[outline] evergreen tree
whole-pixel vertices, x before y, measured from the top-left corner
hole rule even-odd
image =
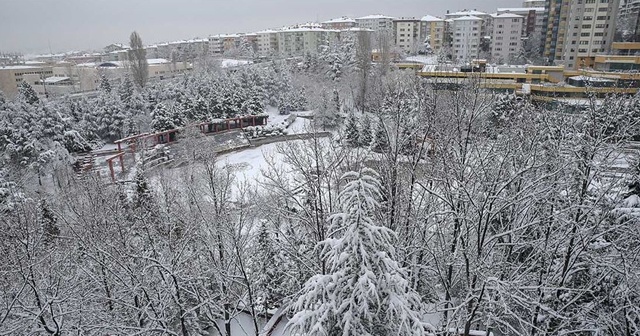
[[[160,103],[154,107],[152,114],[152,128],[156,131],[165,131],[177,128],[173,118],[172,113],[166,104]]]
[[[360,131],[358,128],[357,120],[355,115],[352,111],[347,118],[347,122],[345,132],[345,139],[347,144],[351,147],[359,147],[361,143],[360,135]]]
[[[358,172],[347,172],[342,178],[349,181],[339,195],[341,212],[330,217],[332,236],[319,244],[324,259],[327,265],[327,274],[318,274],[313,276],[306,282],[301,295],[293,305],[294,315],[288,325],[292,334],[313,335],[425,335],[428,325],[420,321],[421,298],[411,289],[404,270],[395,259],[394,245],[397,239],[395,232],[375,222],[375,213],[379,206],[378,201],[381,186],[376,173],[370,169],[365,168]]]
[[[383,152],[387,152],[389,149],[389,141],[387,132],[384,123],[382,119],[380,119],[377,124],[373,141],[372,148],[373,151],[382,153]]]
[[[365,115],[362,120],[362,124],[360,130],[359,140],[361,148],[362,147],[368,147],[370,146],[373,139],[372,129],[372,125],[370,117],[367,115]]]
[[[57,218],[53,212],[52,212],[47,203],[43,198],[40,203],[40,226],[42,231],[44,235],[44,241],[47,243],[51,243],[56,237],[60,235],[60,230],[57,224]]]
[[[37,94],[30,84],[25,81],[23,81],[19,84],[18,89],[19,95],[21,99],[29,104],[34,105],[40,102],[40,101]]]
[[[118,95],[121,101],[126,108],[132,108],[131,100],[134,95],[135,91],[135,87],[128,74],[126,74],[122,80],[121,84],[118,88]]]
[[[104,93],[110,94],[112,92],[112,88],[110,83],[108,79],[104,73],[100,75],[101,79],[99,89],[101,91]]]

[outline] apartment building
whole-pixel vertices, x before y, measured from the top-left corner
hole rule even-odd
[[[392,32],[394,27],[394,23],[393,22],[394,18],[392,17],[377,14],[375,15],[371,15],[358,18],[355,19],[357,26],[361,28],[368,29],[376,31],[387,31]]]
[[[544,51],[544,55],[550,63],[561,64],[573,69],[593,67],[596,54],[609,53],[614,37],[617,17],[620,0],[548,0],[545,9],[545,21],[547,32]]]
[[[396,46],[405,53],[415,54],[424,47],[424,40],[420,34],[421,32],[421,20],[416,18],[400,18],[393,20],[394,41]]]
[[[322,22],[321,27],[325,29],[336,30],[346,30],[357,26],[356,20],[350,18],[344,17],[340,17],[342,18],[338,18]]]
[[[289,29],[278,31],[277,36],[279,53],[284,56],[301,56],[307,54],[317,54],[319,51],[321,46],[325,46],[339,40],[339,31],[319,28],[292,28],[294,29]]]
[[[446,21],[440,18],[431,15],[427,15],[421,18],[420,29],[420,35],[423,42],[426,45],[430,48],[432,52],[437,52],[441,50],[444,44],[445,39],[446,25]]]
[[[532,7],[510,8],[497,8],[497,14],[502,14],[509,13],[519,15],[523,17],[524,22],[522,26],[522,36],[524,37],[541,35],[543,34],[544,14],[545,9],[543,5],[543,7]]]
[[[257,36],[257,52],[262,56],[267,56],[274,55],[278,54],[279,50],[278,41],[278,31],[272,30],[266,30],[264,31],[256,32]]]
[[[476,16],[467,15],[467,16],[458,17],[451,19],[452,47],[453,52],[452,55],[453,60],[462,63],[471,61],[479,56],[483,25],[484,19]]]
[[[521,51],[522,47],[522,34],[524,19],[522,16],[511,13],[496,14],[491,15],[490,23],[491,49],[491,59],[497,63],[506,63],[516,58]]]
[[[223,46],[223,41],[221,36],[219,35],[213,35],[208,37],[209,46],[209,50],[210,54],[217,55],[222,54],[224,49]]]
[[[630,41],[640,42],[640,0],[621,0],[619,11],[619,15],[618,24],[631,35],[626,38]]]

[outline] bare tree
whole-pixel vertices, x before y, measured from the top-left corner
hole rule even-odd
[[[141,38],[138,33],[134,31],[130,36],[130,49],[128,53],[128,58],[131,72],[134,80],[140,87],[144,87],[148,79],[148,63],[146,57],[146,51],[144,48]]]

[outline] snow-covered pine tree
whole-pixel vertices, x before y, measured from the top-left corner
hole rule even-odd
[[[356,117],[354,113],[350,112],[348,116],[345,131],[345,139],[347,144],[351,147],[359,147],[361,143],[360,136],[360,131],[358,128],[358,122]]]
[[[51,210],[45,199],[42,199],[39,205],[40,214],[39,219],[40,228],[44,235],[44,241],[47,243],[51,243],[60,234],[60,230],[57,224],[57,217]]]
[[[173,118],[172,113],[167,105],[163,103],[158,103],[155,107],[152,113],[152,128],[156,131],[165,131],[175,129],[176,125]]]
[[[360,130],[359,140],[360,144],[358,144],[362,147],[368,148],[370,146],[373,139],[372,129],[372,125],[371,120],[369,116],[365,114],[363,118],[362,119]]]
[[[37,94],[30,84],[25,81],[21,81],[18,87],[18,90],[20,98],[29,104],[34,105],[40,102],[40,101]]]
[[[133,83],[130,78],[129,74],[125,74],[123,78],[121,83],[118,88],[118,95],[121,101],[126,108],[131,108],[131,101],[130,101],[133,96],[135,92],[135,88]]]
[[[100,81],[99,90],[104,93],[110,94],[112,91],[111,83],[110,83],[108,78],[107,77],[103,72],[100,76]]]
[[[376,152],[382,153],[388,151],[390,147],[388,135],[383,121],[382,119],[379,119],[376,127],[375,134],[372,145],[372,150]]]
[[[388,228],[377,224],[374,218],[378,203],[380,183],[376,172],[364,167],[360,172],[348,172],[342,178],[348,181],[340,194],[341,212],[330,217],[332,236],[319,244],[327,266],[327,274],[318,274],[313,276],[306,282],[301,295],[292,306],[295,313],[287,326],[293,335],[424,335],[431,326],[421,321],[421,298],[411,289],[404,271],[395,259],[396,234]]]

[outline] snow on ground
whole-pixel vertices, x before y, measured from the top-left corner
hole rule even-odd
[[[307,133],[307,130],[310,129],[311,123],[311,119],[301,118],[298,117],[288,128],[290,134],[298,134]],[[285,122],[291,115],[281,115],[276,107],[268,106],[265,112],[269,115],[268,124],[275,125]],[[302,111],[298,112],[294,112],[290,113],[299,116],[307,116],[311,115],[314,111]]]
[[[221,67],[224,68],[234,67],[252,64],[253,62],[248,60],[228,59],[222,59],[221,63]]]
[[[416,62],[427,64],[437,64],[437,56],[435,55],[418,55],[416,56],[411,56],[406,58],[405,61]]]
[[[231,166],[235,171],[237,181],[241,183],[245,182],[253,182],[258,183],[264,180],[263,171],[267,171],[271,168],[269,162],[274,162],[277,169],[287,169],[283,161],[284,157],[276,151],[279,143],[272,143],[222,155],[218,156],[218,162],[223,165]],[[304,140],[294,140],[297,141],[306,141]]]

